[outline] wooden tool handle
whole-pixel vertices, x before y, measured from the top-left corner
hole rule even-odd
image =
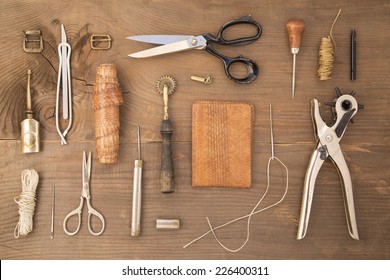
[[[290,48],[300,48],[302,34],[304,33],[305,25],[304,21],[301,19],[292,19],[287,22],[287,27],[290,43]]]
[[[172,156],[171,149],[171,143],[170,139],[173,132],[172,125],[169,119],[162,121],[160,129],[160,132],[163,138],[162,147],[161,171],[161,193],[169,193],[174,192],[174,176]]]

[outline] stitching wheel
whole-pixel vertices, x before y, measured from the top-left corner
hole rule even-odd
[[[176,82],[173,77],[169,76],[163,76],[159,78],[159,79],[156,83],[156,90],[161,94],[163,94],[164,89],[164,85],[166,85],[168,88],[168,95],[172,94],[174,91],[176,87]]]

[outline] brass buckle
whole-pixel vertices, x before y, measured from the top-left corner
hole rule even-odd
[[[23,49],[25,52],[32,53],[38,53],[42,52],[43,48],[43,41],[42,37],[41,32],[40,30],[29,30],[24,32],[25,37],[23,43]],[[35,42],[30,44],[29,45],[30,42]],[[39,42],[39,44],[36,43]]]
[[[111,42],[112,40],[110,36],[106,34],[93,34],[90,39],[91,47],[92,49],[99,50],[106,50],[111,48]],[[102,46],[99,46],[101,42],[108,42]]]

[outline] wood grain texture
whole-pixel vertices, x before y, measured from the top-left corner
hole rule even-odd
[[[2,0],[0,4],[0,185],[0,259],[390,259],[390,141],[389,78],[390,4],[387,0],[369,1],[320,1],[201,1],[94,1]],[[253,167],[253,182],[251,189],[192,188],[191,183],[191,107],[194,101],[202,99],[250,102],[255,108]],[[296,235],[305,171],[315,143],[310,113],[310,101],[314,96],[322,103],[334,99],[334,86],[339,86],[344,93],[356,90],[358,102],[366,106],[354,117],[355,123],[348,127],[341,145],[352,176],[360,241],[352,240],[348,235],[339,177],[332,163],[326,161],[318,177],[309,227],[306,238],[297,242]],[[226,78],[220,61],[205,52],[196,50],[146,59],[129,59],[127,54],[148,48],[148,44],[126,40],[126,36],[146,34],[200,34],[206,32],[216,33],[221,25],[230,20],[249,14],[263,26],[263,34],[256,43],[239,47],[216,46],[217,50],[229,56],[245,55],[259,63],[261,73],[258,79],[247,85],[238,85]],[[270,155],[268,110],[270,101],[273,105],[275,153],[289,168],[289,193],[279,206],[254,216],[251,223],[251,238],[246,247],[237,254],[227,253],[209,236],[185,249],[181,247],[208,230],[206,215],[215,226],[250,212],[266,188],[266,163]],[[110,166],[99,163],[95,151],[93,111],[91,107],[96,68],[103,63],[115,63],[125,103],[120,108],[121,127],[118,163]],[[74,114],[74,125],[68,136],[69,144],[62,147],[55,128],[54,112],[61,24],[64,24],[72,50],[71,58]],[[62,229],[62,221],[66,214],[78,205],[81,188],[81,159],[83,150],[94,150],[91,185],[92,205],[106,217],[106,231],[99,237],[90,236],[85,222],[76,236],[67,236]],[[173,76],[177,82],[176,92],[169,100],[170,119],[174,128],[172,143],[176,190],[171,194],[161,194],[160,189],[161,138],[160,125],[163,114],[162,97],[155,91],[155,83],[159,77],[167,74]],[[25,238],[14,239],[13,231],[18,219],[17,205],[12,199],[21,193],[20,173],[26,168],[35,168],[40,175],[33,231]],[[27,68],[32,70],[32,101],[35,117],[41,124],[42,153],[27,155],[20,153],[20,122],[24,119],[26,76]],[[130,236],[133,163],[137,156],[136,129],[140,123],[143,167],[142,235],[136,239]],[[320,82],[316,75],[320,37],[327,36],[335,15],[341,7],[342,12],[332,32],[337,44],[332,80]],[[303,18],[306,26],[297,58],[295,99],[291,99],[291,79],[292,61],[286,27],[289,18]],[[39,54],[29,54],[22,51],[23,30],[41,29],[44,41],[44,51]],[[217,232],[221,239],[232,247],[238,247],[246,237],[245,220]],[[283,169],[274,164],[272,171],[272,186],[263,206],[270,205],[279,199],[283,191]],[[354,27],[357,31],[357,81],[349,81],[350,30]],[[98,51],[90,49],[89,36],[95,33],[107,33],[113,38],[112,47],[109,51]],[[155,230],[156,218],[181,218],[181,229],[177,231]],[[50,241],[51,193],[54,180],[56,185],[55,239]],[[203,76],[209,73],[215,78],[210,86],[189,80],[191,75]],[[321,107],[321,112],[328,123],[332,120],[331,108]],[[82,217],[86,221],[87,213],[85,209]]]

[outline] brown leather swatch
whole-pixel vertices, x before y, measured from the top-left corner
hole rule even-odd
[[[192,186],[199,186],[222,187],[234,187],[249,188],[251,184],[252,139],[253,137],[254,109],[253,105],[241,102],[209,101],[197,101],[193,104],[192,111]]]

